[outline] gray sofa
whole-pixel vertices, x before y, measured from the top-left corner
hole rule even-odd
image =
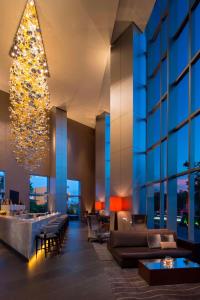
[[[163,258],[167,256],[176,257],[192,257],[192,251],[188,249],[179,246],[179,241],[178,241],[175,233],[166,229],[152,229],[154,230],[137,231],[133,231],[135,230],[124,232],[116,231],[112,231],[110,237],[108,244],[108,248],[113,256],[120,266],[125,268],[132,267],[137,267],[138,263],[138,260],[142,259],[146,259]],[[174,238],[177,243],[177,249],[163,249],[159,248],[153,249],[148,247],[148,242],[147,240],[148,234],[155,234],[153,233],[164,235],[169,234],[173,234]]]

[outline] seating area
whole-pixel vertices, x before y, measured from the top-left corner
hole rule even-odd
[[[0,221],[0,300],[72,300],[180,300],[200,299],[200,141],[199,137],[200,117],[200,0],[16,0],[0,0],[0,29]]]
[[[144,231],[136,231],[126,232],[112,231],[110,236],[110,240],[108,244],[108,248],[112,255],[119,265],[123,268],[138,267],[139,260],[144,259],[163,259],[168,256],[174,258],[183,257],[188,258],[195,259],[192,255],[192,250],[179,246],[179,242],[175,233],[169,230],[165,229],[152,229]],[[163,238],[168,245],[168,248],[163,248],[160,246],[160,242]],[[152,245],[150,243],[151,238],[159,240]],[[171,242],[175,241],[177,245],[168,244],[169,240]]]

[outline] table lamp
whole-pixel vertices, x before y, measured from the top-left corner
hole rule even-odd
[[[105,209],[105,202],[103,202],[99,200],[98,199],[95,203],[95,211],[100,211]]]
[[[118,212],[123,211],[130,211],[131,209],[131,203],[130,198],[126,197],[116,196],[111,196],[110,199],[110,211],[114,212],[115,213],[114,220],[114,230],[118,230]]]

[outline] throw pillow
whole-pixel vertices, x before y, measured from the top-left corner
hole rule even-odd
[[[161,235],[159,234],[148,234],[147,241],[148,239],[148,247],[151,248],[160,248],[161,239]]]
[[[162,234],[161,237],[161,241],[164,242],[175,242],[173,234]]]
[[[176,249],[177,247],[177,246],[176,242],[160,242],[161,249]]]

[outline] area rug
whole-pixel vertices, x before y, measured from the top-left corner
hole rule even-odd
[[[117,300],[130,300],[155,299],[166,300],[185,299],[189,300],[196,299],[200,299],[200,284],[183,284],[171,285],[153,286],[149,286],[138,274],[138,269],[121,269],[113,259],[105,244],[101,244],[93,243],[93,246],[96,252],[97,256],[102,262],[104,266],[105,273],[110,283],[113,294]]]
[[[92,244],[94,248],[99,259],[99,260],[104,261],[113,261],[113,259],[111,253],[107,250],[105,242],[104,244],[102,244],[93,242]]]

